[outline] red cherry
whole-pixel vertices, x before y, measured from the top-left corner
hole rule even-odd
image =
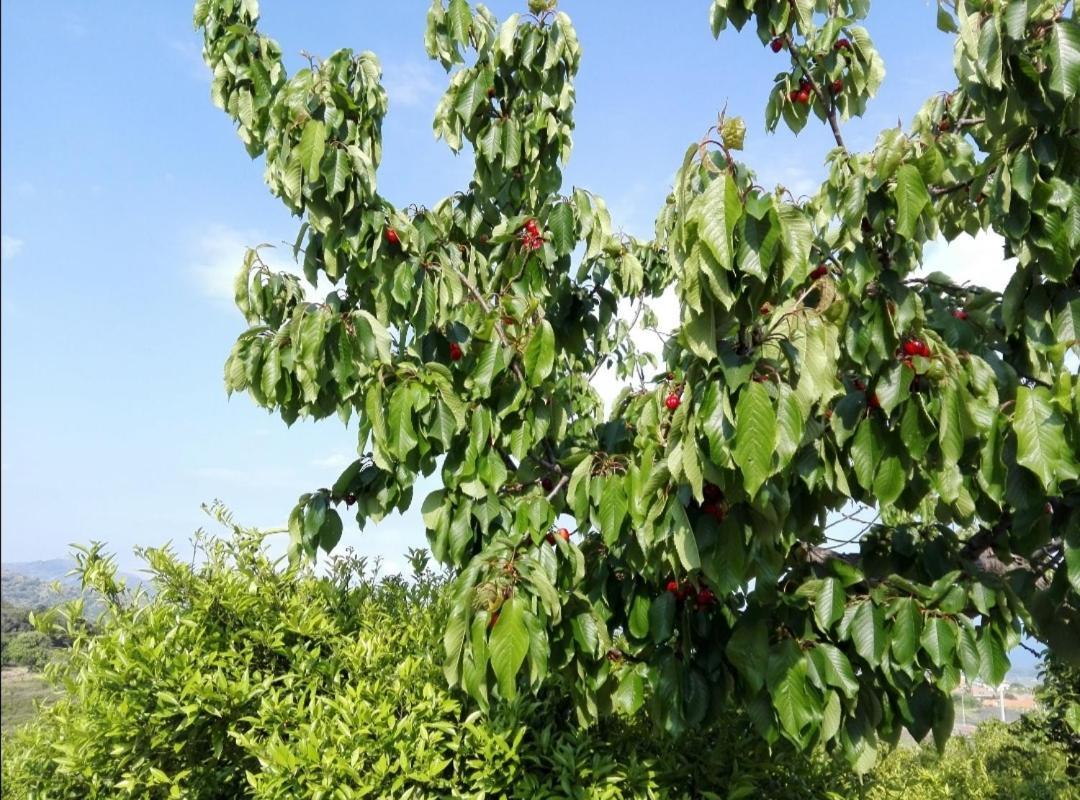
[[[798,99],[799,95],[799,91],[795,90],[791,90],[788,94],[789,101],[793,103],[799,102]]]
[[[449,347],[449,356],[452,361],[457,361],[461,359],[463,355],[463,351],[459,344],[455,342],[452,342]]]
[[[811,272],[809,276],[811,280],[818,280],[828,275],[828,269],[825,264],[821,264]]]
[[[571,534],[569,530],[565,528],[560,528],[557,532],[557,536],[563,539],[564,542],[568,542],[570,540]]]
[[[490,87],[487,91],[487,97],[490,98],[494,98],[496,94],[496,91],[494,87]]]
[[[770,47],[773,53],[778,53],[782,50],[784,46],[784,41],[780,36],[771,40]]]
[[[703,487],[703,493],[704,497],[707,501],[714,502],[720,499],[723,495],[722,490],[714,484],[709,483],[705,483]]]
[[[768,376],[764,374],[758,373],[754,373],[753,378],[754,382],[763,383],[768,380]]]
[[[925,342],[920,340],[918,343],[918,355],[927,358],[931,357],[931,352],[929,347]]]
[[[679,585],[675,580],[671,580],[667,582],[665,589],[667,592],[678,595],[679,591]]]
[[[865,382],[861,379],[856,379],[853,384],[854,388],[858,391],[865,392],[867,387]]]
[[[530,218],[524,223],[524,227],[526,231],[534,235],[539,233],[539,229],[535,220]]]
[[[550,492],[554,485],[550,478],[545,477],[541,481],[541,485],[544,491]]]
[[[841,50],[850,50],[850,41],[846,38],[840,38],[834,45],[834,49],[838,51]]]
[[[400,239],[398,234],[394,228],[387,228],[385,231],[385,237],[388,243],[394,246],[400,245]]]
[[[833,94],[840,94],[844,87],[843,81],[841,79],[837,79],[832,82],[831,87]]]
[[[499,618],[499,612],[495,611],[489,619],[488,624],[488,630],[492,629],[497,623]]]
[[[554,535],[549,533],[545,536],[546,542],[550,545],[556,545],[556,540]]]
[[[706,608],[715,604],[716,600],[715,594],[708,588],[704,587],[697,593],[696,603],[699,608]]]
[[[344,500],[348,508],[357,502],[357,498],[355,494],[350,493],[345,495]]]
[[[810,98],[810,91],[806,88],[801,88],[796,94],[795,101],[801,104],[805,104],[809,102]]]
[[[665,398],[665,405],[668,410],[673,411],[679,408],[681,401],[677,394],[671,393]]]
[[[965,310],[961,309],[955,309],[952,313],[953,317],[958,320],[963,321],[967,320],[969,315]]]
[[[910,356],[915,356],[920,354],[919,341],[911,339],[904,342],[902,348],[905,355]]]
[[[714,518],[718,522],[723,522],[726,515],[723,505],[711,502],[708,502],[702,506],[702,512]]]
[[[772,310],[772,305],[766,302],[760,306],[759,311],[759,315],[764,316],[770,314]]]
[[[868,397],[868,404],[871,409],[880,409],[880,401],[876,393],[871,393]]]
[[[947,118],[942,118],[939,123],[938,127],[941,132],[948,132],[951,128],[951,121]]]
[[[684,583],[681,587],[678,592],[677,598],[681,601],[696,595],[696,590],[690,583]]]

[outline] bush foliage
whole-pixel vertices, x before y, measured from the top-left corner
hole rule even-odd
[[[105,598],[110,612],[92,633],[73,604],[50,622],[70,627],[71,655],[46,670],[63,695],[4,745],[3,798],[356,798],[771,798],[919,798],[1066,797],[1064,748],[1037,736],[1021,737],[1022,728],[991,728],[971,742],[953,742],[941,763],[928,751],[900,749],[861,784],[841,763],[818,752],[804,757],[784,748],[770,752],[741,711],[733,710],[721,722],[672,740],[644,716],[609,718],[592,728],[579,728],[564,692],[549,689],[479,715],[456,690],[448,689],[437,663],[449,610],[447,579],[427,568],[426,555],[414,552],[412,578],[382,577],[361,558],[340,555],[321,576],[305,565],[283,566],[270,558],[262,535],[236,527],[226,540],[197,539],[201,562],[197,567],[166,549],[144,550],[156,594],[131,593],[116,581],[112,561],[92,547],[78,557],[86,587]]]

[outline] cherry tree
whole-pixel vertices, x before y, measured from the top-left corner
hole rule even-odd
[[[356,418],[359,457],[332,486],[302,495],[289,520],[293,554],[309,558],[338,544],[346,509],[363,525],[413,505],[416,479],[437,474],[442,487],[420,500],[432,554],[457,572],[444,673],[484,707],[551,684],[570,694],[582,720],[648,708],[674,734],[742,704],[765,740],[839,749],[862,771],[904,730],[943,743],[954,722],[950,693],[965,674],[999,684],[1010,665],[1006,654],[1027,634],[1074,661],[1080,655],[1080,382],[1065,360],[1080,351],[1080,30],[1072,3],[939,0],[938,28],[954,35],[955,85],[929,98],[907,128],[885,129],[869,152],[855,152],[843,141],[843,120],[862,114],[886,74],[863,20],[870,0],[712,0],[711,30],[750,30],[780,65],[764,109],[766,125],[799,131],[814,118],[833,132],[824,182],[808,200],[762,186],[738,157],[746,127],[725,115],[686,151],[650,242],[618,234],[599,194],[563,185],[561,167],[570,152],[580,47],[568,15],[540,0],[501,23],[483,5],[435,0],[428,14],[426,50],[448,70],[450,84],[435,110],[434,131],[454,151],[471,150],[476,166],[470,185],[433,206],[396,208],[376,190],[386,96],[375,55],[341,50],[287,77],[278,44],[259,32],[256,0],[198,0],[194,13],[213,75],[212,99],[230,115],[250,156],[265,158],[267,186],[302,220],[294,251],[307,281],[334,285],[322,302],[308,302],[300,276],[271,270],[251,249],[236,282],[236,302],[249,324],[227,360],[226,384],[284,418]],[[1017,267],[1004,292],[953,283],[945,273],[918,277],[927,243],[982,231],[998,233]],[[655,365],[628,334],[635,323],[657,324],[647,304],[667,290],[679,298],[680,322]],[[830,545],[828,525],[855,506],[877,514],[848,550]],[[625,386],[608,411],[590,382],[609,363]]]

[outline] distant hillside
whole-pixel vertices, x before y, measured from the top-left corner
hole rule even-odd
[[[76,597],[80,594],[78,578],[67,574],[76,566],[72,559],[52,559],[32,562],[12,562],[0,564],[0,596],[5,604],[25,608],[49,607]],[[140,577],[126,573],[120,573],[119,577],[123,577],[132,588],[145,583]],[[55,591],[53,584],[57,580],[60,585],[60,592]]]

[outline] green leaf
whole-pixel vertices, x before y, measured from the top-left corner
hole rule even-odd
[[[853,698],[858,694],[859,684],[856,679],[852,665],[846,655],[835,646],[825,643],[818,643],[811,651],[816,666],[827,684],[841,690],[847,698]]]
[[[1049,390],[1041,386],[1033,388],[1019,386],[1017,392],[1013,424],[1017,439],[1017,462],[1037,476],[1047,493],[1055,494],[1060,481],[1076,479],[1078,475],[1076,456],[1072,453],[1061,416],[1053,406]]]
[[[947,464],[954,464],[960,461],[963,454],[965,436],[963,421],[963,410],[959,393],[955,386],[951,382],[946,384],[942,393],[939,422],[939,438],[942,456]]]
[[[874,479],[883,451],[882,432],[872,417],[863,420],[858,427],[851,448],[852,465],[857,479],[862,487],[868,491],[873,491]]]
[[[798,742],[802,742],[802,730],[812,719],[811,704],[807,682],[807,662],[801,659],[787,670],[783,678],[771,692],[773,704],[783,728],[792,740]]]
[[[661,644],[669,640],[673,634],[676,608],[676,599],[672,593],[665,591],[659,597],[652,601],[649,611],[649,628],[651,637],[654,643]]]
[[[901,598],[894,601],[891,605],[895,610],[890,634],[891,642],[891,648],[895,661],[901,665],[907,665],[913,661],[918,650],[922,625],[922,614],[913,598]]]
[[[725,172],[722,176],[714,177],[704,191],[693,203],[688,213],[688,221],[696,222],[698,230],[698,237],[720,265],[726,269],[730,269],[733,262],[732,234],[736,224],[742,213],[742,206],[738,196],[738,191],[729,175]]]
[[[469,33],[472,22],[472,16],[467,0],[451,0],[447,12],[448,29],[453,42],[466,45],[469,39]]]
[[[336,510],[331,508],[327,510],[325,518],[319,532],[319,546],[327,553],[331,552],[341,539],[343,527],[341,518]]]
[[[670,516],[672,521],[673,529],[672,533],[676,550],[683,566],[687,571],[699,569],[701,565],[699,552],[694,532],[681,503],[677,499],[672,503]]]
[[[772,472],[772,461],[776,436],[776,417],[771,398],[763,384],[752,381],[741,390],[736,410],[736,444],[732,455],[741,471],[747,494],[752,498]]]
[[[321,161],[325,150],[326,138],[325,126],[323,122],[311,118],[304,126],[299,147],[300,163],[308,181],[314,181],[319,175]]]
[[[343,191],[351,174],[350,160],[343,148],[336,148],[329,163],[329,167],[324,176],[328,197],[334,197]]]
[[[852,619],[851,634],[856,650],[862,658],[874,667],[878,666],[885,649],[886,643],[883,633],[883,625],[881,611],[873,602],[865,601],[858,606]]]
[[[391,397],[387,422],[388,443],[391,452],[403,461],[417,445],[418,440],[412,417],[413,409],[413,397],[410,389],[406,384],[397,388]]]
[[[1050,60],[1051,64],[1049,85],[1051,90],[1067,99],[1073,99],[1080,87],[1080,25],[1069,19],[1062,19],[1052,26],[1050,42]]]
[[[1009,660],[1000,639],[988,628],[984,628],[977,640],[980,666],[980,674],[985,681],[992,686],[997,686],[1001,684],[1010,667]]]
[[[514,596],[500,606],[498,620],[492,630],[489,643],[490,662],[497,679],[501,695],[507,699],[513,699],[516,695],[516,677],[529,651],[529,636],[523,612],[524,604],[520,597]]]
[[[573,249],[575,244],[575,227],[573,210],[570,204],[563,202],[554,206],[547,219],[547,227],[552,236],[552,244],[558,256],[568,255]]]
[[[644,697],[644,684],[640,674],[636,669],[625,671],[621,677],[617,688],[612,695],[612,704],[616,712],[625,715],[634,715],[641,707]]]
[[[623,480],[617,476],[609,476],[601,479],[603,487],[599,504],[599,528],[605,543],[610,546],[619,540],[622,526],[627,514],[628,506]]]
[[[816,594],[814,602],[814,615],[819,628],[824,632],[828,631],[834,623],[838,621],[843,615],[845,608],[846,595],[839,580],[835,578],[825,578],[821,583]]]
[[[897,216],[896,229],[898,234],[907,239],[913,238],[917,221],[922,211],[930,202],[930,197],[920,172],[914,165],[906,164],[897,170],[895,197],[897,205]]]
[[[734,631],[725,648],[725,653],[728,659],[737,670],[750,689],[750,693],[755,693],[764,685],[768,660],[768,633],[764,621],[745,616],[736,623]]]
[[[535,387],[540,385],[552,372],[555,359],[555,341],[554,332],[550,323],[545,318],[535,330],[524,352],[524,367],[529,385]]]
[[[936,666],[941,667],[952,661],[956,643],[957,633],[955,623],[942,617],[932,616],[926,620],[921,637],[921,643],[923,648],[929,655],[932,661]]]

